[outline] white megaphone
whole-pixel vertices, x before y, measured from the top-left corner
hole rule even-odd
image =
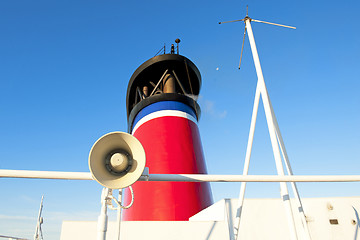
[[[89,156],[89,162],[88,162],[90,171],[94,179],[103,186],[112,189],[118,189],[128,187],[137,181],[143,173],[145,167],[146,159],[144,148],[138,140],[132,135],[122,132],[111,132],[98,139],[92,147]]]

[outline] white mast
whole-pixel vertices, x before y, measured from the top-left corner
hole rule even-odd
[[[256,46],[254,37],[251,25],[251,21],[269,24],[284,27],[295,29],[295,27],[252,19],[248,15],[248,9],[247,11],[246,17],[243,19],[225,22],[220,22],[219,24],[224,23],[241,21],[245,22],[244,36],[241,53],[239,67],[240,68],[243,50],[245,36],[247,31],[252,53],[258,79],[256,90],[250,129],[246,154],[243,172],[243,175],[248,175],[248,171],[249,167],[253,141],[255,128],[260,97],[261,96],[263,103],[271,142],[276,166],[277,172],[279,176],[285,176],[281,155],[284,159],[288,174],[293,175],[289,160],[275,115],[265,83]],[[280,182],[280,194],[282,198],[288,221],[288,226],[290,231],[291,239],[298,239],[288,190],[287,184],[284,182]],[[244,205],[244,199],[246,186],[246,182],[242,182],[239,197],[238,205],[235,222],[234,231],[235,238],[239,240],[239,230],[240,226],[242,209]],[[295,183],[292,183],[292,187],[296,198],[300,216],[302,222],[305,239],[310,239],[310,236],[306,221],[305,216],[299,194]]]

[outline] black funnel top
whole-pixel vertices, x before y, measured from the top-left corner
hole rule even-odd
[[[198,97],[201,85],[201,76],[199,71],[195,64],[185,57],[177,54],[165,54],[163,55],[155,56],[142,64],[141,66],[136,69],[131,78],[128,85],[126,106],[127,108],[127,114],[129,123],[131,124],[131,120],[129,120],[130,115],[134,116],[137,113],[131,113],[134,107],[139,104],[143,106],[145,102],[153,102],[164,98],[171,98],[168,100],[173,100],[174,98],[178,98],[183,102],[189,102],[195,109],[195,111],[200,111],[199,107],[194,99]],[[167,93],[161,89],[166,76],[170,77],[174,83],[176,91],[171,93]]]

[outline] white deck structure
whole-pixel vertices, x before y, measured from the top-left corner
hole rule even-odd
[[[236,213],[237,199],[223,199],[195,215],[188,221],[125,221],[121,222],[121,240],[152,239],[162,239],[167,240],[188,239],[205,240],[232,239],[232,228]],[[360,239],[358,210],[360,212],[360,197],[338,197],[336,198],[302,198],[302,200],[311,237],[312,240],[321,240],[326,239],[337,240],[353,240]],[[290,238],[290,234],[284,209],[283,204],[281,199],[245,199],[242,215],[243,220],[240,225],[239,238],[248,240],[267,239],[286,240]],[[92,221],[83,222],[77,221],[64,221],[62,227],[61,236],[60,240],[87,240],[96,239],[97,235],[97,221]],[[116,222],[109,222],[107,234],[107,239],[117,239],[116,234]],[[298,238],[303,239],[303,233],[300,219],[295,219],[295,225],[297,230]]]

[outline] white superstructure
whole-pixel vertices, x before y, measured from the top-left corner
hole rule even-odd
[[[127,240],[148,239],[169,240],[186,239],[207,240],[232,239],[232,227],[236,213],[237,199],[224,199],[217,202],[208,208],[191,217],[189,221],[122,221],[120,240]],[[302,198],[303,205],[305,209],[307,222],[312,240],[321,240],[325,239],[338,240],[353,240],[359,238],[359,220],[358,211],[360,211],[360,197],[338,197],[336,198]],[[243,213],[242,211],[244,221],[241,222],[239,233],[239,238],[246,240],[268,239],[285,240],[290,239],[290,233],[287,227],[286,216],[281,199],[245,199]],[[97,221],[64,221],[62,227],[61,236],[60,240],[89,240],[96,239],[97,229]],[[116,232],[117,226],[116,222],[109,222],[107,234],[107,239],[116,239]],[[295,225],[297,230],[302,229],[301,223],[300,219],[295,219]],[[297,232],[300,240],[304,238],[302,230]]]

